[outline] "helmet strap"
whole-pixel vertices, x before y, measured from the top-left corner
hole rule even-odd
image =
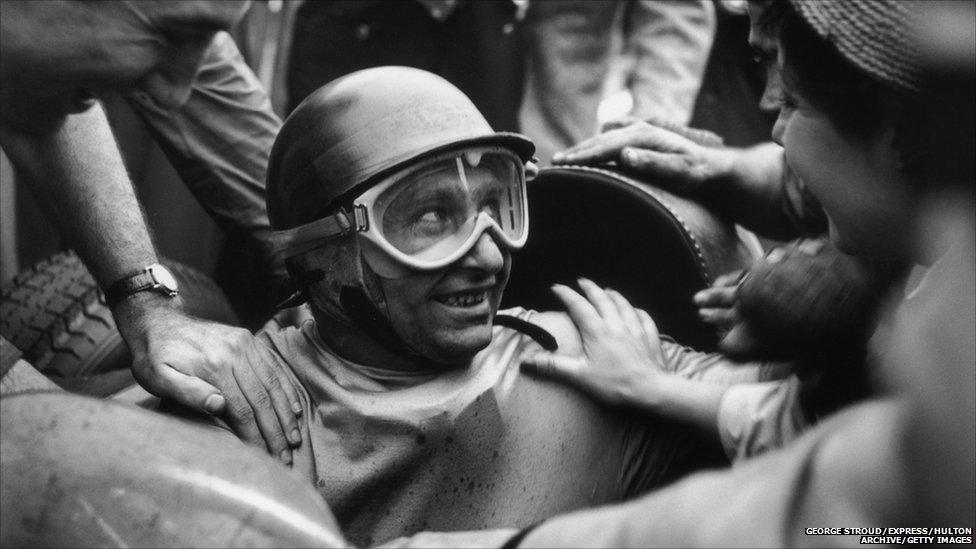
[[[363,288],[351,286],[343,286],[340,291],[340,304],[343,309],[358,326],[389,351],[412,360],[418,360],[423,358],[406,343],[396,332],[390,322],[370,299]]]

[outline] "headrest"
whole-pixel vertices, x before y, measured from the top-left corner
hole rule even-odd
[[[718,340],[714,327],[701,321],[691,300],[694,293],[710,285],[718,275],[747,267],[762,254],[755,236],[716,215],[698,203],[663,190],[652,182],[639,180],[613,167],[560,166],[545,168],[528,185],[530,235],[526,246],[514,255],[512,274],[503,299],[503,307],[518,306],[539,310],[558,310],[562,308],[548,287],[557,282],[574,286],[577,277],[586,277],[601,285],[614,288],[635,305],[649,312],[663,334],[671,335],[677,342],[702,350],[715,350]]]

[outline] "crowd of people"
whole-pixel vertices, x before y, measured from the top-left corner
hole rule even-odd
[[[289,78],[289,113],[283,123],[227,33],[246,12],[246,2],[4,3],[2,22],[0,146],[105,291],[140,385],[218,427],[197,436],[240,439],[265,450],[318,492],[328,507],[319,524],[354,545],[548,547],[851,545],[859,536],[812,536],[810,527],[912,527],[923,538],[942,526],[971,539],[976,506],[976,214],[973,191],[973,3],[900,0],[749,0],[749,42],[767,73],[760,105],[776,115],[770,141],[743,148],[724,146],[720,136],[686,127],[707,62],[717,8],[710,2],[471,2],[449,1],[305,3],[298,9]],[[585,280],[552,288],[564,311],[498,310],[516,251],[530,239],[527,189],[540,164],[611,165],[695,200],[776,243],[753,267],[721,278],[693,298],[702,318],[722,334],[719,352],[699,352],[660,334],[653,318],[616,291]],[[306,304],[310,319],[258,332],[190,317],[157,254],[99,99],[125,95],[209,214],[252,244],[285,308]],[[634,109],[598,130],[596,104],[615,62],[628,60]],[[49,387],[2,337],[4,399]],[[731,466],[709,471],[687,471],[703,442],[724,448]],[[4,542],[30,543],[29,531],[7,524]],[[4,438],[17,430],[11,411],[35,407],[10,405],[3,416]]]

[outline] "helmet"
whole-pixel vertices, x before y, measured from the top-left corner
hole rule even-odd
[[[527,163],[535,149],[530,139],[515,133],[494,132],[473,103],[445,79],[422,70],[404,67],[380,67],[355,72],[331,82],[305,99],[285,121],[270,154],[267,181],[268,216],[276,236],[286,236],[286,241],[301,240],[310,229],[329,234],[337,232],[333,222],[347,226],[346,216],[336,214],[373,187],[381,190],[389,186],[393,195],[402,185],[397,182],[426,161],[439,165],[462,160],[441,158],[456,150],[500,151],[498,159],[508,154],[514,162]],[[378,276],[391,276],[375,270],[365,258],[372,244],[367,238],[342,238],[315,243],[315,268],[320,271],[295,273],[304,280],[306,297],[312,297],[313,310],[347,326],[358,328],[392,351],[410,357],[420,356],[393,331]],[[487,162],[474,162],[458,172],[462,178],[472,169],[487,169]],[[504,235],[506,227],[498,226],[495,231]],[[510,230],[513,239],[524,233]],[[482,216],[483,223],[494,225]],[[345,226],[337,233],[345,235]]]
[[[267,180],[267,195],[269,219],[274,230],[289,229],[320,218],[340,206],[345,198],[354,196],[389,174],[424,157],[446,149],[482,144],[503,146],[527,162],[535,150],[532,141],[518,134],[493,131],[479,110],[461,91],[439,76],[416,68],[388,66],[361,70],[337,79],[313,93],[300,104],[284,123],[271,152]]]

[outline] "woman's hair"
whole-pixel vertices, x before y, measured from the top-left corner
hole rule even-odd
[[[771,29],[778,37],[784,60],[782,77],[785,85],[798,92],[817,109],[822,110],[842,132],[861,138],[870,137],[889,125],[895,127],[895,147],[900,156],[903,171],[910,172],[917,169],[925,151],[918,110],[912,107],[917,104],[917,94],[895,83],[885,81],[861,69],[842,55],[834,44],[819,36],[807,21],[787,2],[771,2],[764,13],[762,24]]]

